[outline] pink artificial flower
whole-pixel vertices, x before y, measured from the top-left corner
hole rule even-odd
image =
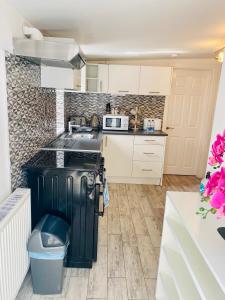
[[[220,179],[219,179],[217,188],[218,190],[219,191],[225,194],[225,169],[223,166],[220,171]]]
[[[224,215],[224,207],[222,206],[217,210],[216,217],[217,215],[217,219],[219,219],[223,217],[224,217],[225,213]]]
[[[218,162],[220,164],[224,161],[223,158],[223,157],[225,150],[225,131],[224,131],[222,136],[219,134],[218,134],[214,143],[212,144],[212,148],[211,152],[216,162]]]
[[[220,176],[216,187],[213,187],[211,188],[215,190],[214,196],[213,194],[211,201],[210,199],[210,204],[213,208],[217,209],[217,217],[219,218],[225,216],[225,168],[223,167],[222,167],[220,172],[216,172],[216,173],[220,173]],[[218,178],[216,178],[214,182],[215,185]]]
[[[223,216],[225,216],[225,194],[220,191],[219,191],[215,193],[212,198],[210,202],[210,204],[213,208],[217,209],[217,217],[219,218]]]
[[[207,197],[211,195],[215,192],[219,182],[221,176],[221,172],[219,171],[217,171],[212,174],[208,180],[208,181],[205,186],[204,196]]]
[[[214,166],[218,164],[218,163],[214,156],[210,156],[208,160],[208,164],[211,166]]]

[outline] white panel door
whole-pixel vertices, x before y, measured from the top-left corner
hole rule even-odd
[[[107,93],[108,91],[108,65],[104,64],[99,64],[98,67],[98,77],[99,83],[98,92],[103,93]]]
[[[109,65],[109,87],[108,91],[109,93],[122,94],[138,94],[139,84],[139,82],[140,66],[124,65]]]
[[[105,159],[106,175],[109,176],[123,177],[127,177],[131,176],[132,170],[133,147],[134,138],[133,136],[115,135],[104,135],[103,144],[103,154]]]
[[[177,70],[174,71],[174,75],[172,87],[172,93],[168,102],[167,130],[168,136],[166,147],[165,168],[164,173],[169,174],[192,175],[196,175],[197,169],[198,158],[201,154],[199,140],[201,121],[201,111],[207,91],[209,80],[208,71]]]
[[[140,73],[140,79],[139,94],[144,95],[170,95],[171,90],[172,68],[170,67],[157,67],[145,66],[141,66]]]

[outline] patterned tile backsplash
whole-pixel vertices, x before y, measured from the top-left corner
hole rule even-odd
[[[25,184],[21,171],[21,166],[35,154],[40,148],[51,140],[56,137],[56,94],[54,89],[41,88],[41,74],[40,67],[30,62],[23,58],[8,54],[6,56],[7,84],[8,105],[9,127],[9,134],[10,152],[12,189],[14,189]]]
[[[112,108],[118,107],[124,110],[128,113],[130,112],[131,108],[139,107],[141,112],[140,119],[142,127],[143,125],[143,119],[146,117],[158,118],[163,119],[165,100],[165,96],[157,96],[131,95],[119,96],[107,94],[87,93],[80,93],[66,92],[64,96],[64,102],[65,106],[64,110],[65,118],[65,128],[68,128],[68,122],[71,116],[85,116],[90,121],[92,114],[96,113],[99,117],[99,118],[102,123],[102,116],[105,112],[106,104],[110,102]],[[131,119],[133,117],[130,115]]]

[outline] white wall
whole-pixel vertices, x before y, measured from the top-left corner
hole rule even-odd
[[[8,123],[7,100],[6,81],[5,58],[5,50],[11,52],[13,51],[12,37],[17,37],[22,36],[22,27],[24,23],[28,24],[23,17],[18,14],[12,7],[3,0],[0,0],[0,201],[1,201],[10,194],[11,190],[10,169],[9,145],[8,132]]]
[[[8,121],[7,102],[6,85],[5,60],[5,56],[4,51],[0,49],[0,201],[1,201],[9,194],[11,190],[10,167],[9,149],[8,128]]]
[[[15,9],[4,0],[0,0],[0,49],[3,49],[12,52],[13,50],[12,38],[15,37],[19,37],[23,35],[23,24],[29,25],[29,24]]]
[[[217,133],[222,133],[225,129],[225,62],[224,60],[222,67],[220,80],[219,85],[218,93],[217,97],[216,106],[214,114],[213,125],[212,130],[211,141],[213,141]],[[224,50],[224,54],[225,56],[225,52]]]

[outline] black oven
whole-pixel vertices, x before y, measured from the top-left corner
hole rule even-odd
[[[50,161],[54,155],[54,151],[43,151],[44,155],[41,160],[29,163],[23,168],[27,178],[27,185],[31,190],[32,224],[33,229],[43,215],[48,213],[60,216],[66,220],[70,224],[71,228],[70,244],[67,255],[66,262],[66,267],[88,268],[92,268],[92,262],[97,260],[98,230],[98,217],[104,215],[104,206],[102,198],[105,180],[104,169],[104,160],[100,154],[89,154],[81,155],[80,160],[75,152],[69,154],[65,152],[64,167],[65,168],[56,168],[53,162]],[[75,163],[77,158],[79,162],[79,166]],[[81,162],[83,158],[83,170]],[[48,155],[50,160],[46,161]],[[73,155],[68,159],[68,155]],[[86,171],[84,168],[86,165]]]

